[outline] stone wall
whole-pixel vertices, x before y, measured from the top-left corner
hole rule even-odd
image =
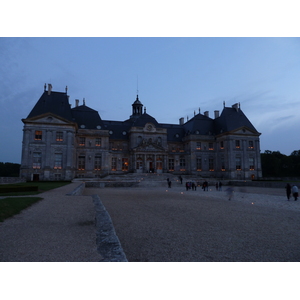
[[[15,177],[0,177],[0,184],[10,184],[19,183],[26,182],[26,179],[25,178]]]

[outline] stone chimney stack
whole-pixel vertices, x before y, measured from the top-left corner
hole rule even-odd
[[[239,103],[234,103],[236,104],[232,105],[232,109],[233,107],[238,113],[239,109]]]
[[[52,90],[52,84],[48,84],[48,95],[50,95]]]
[[[205,111],[204,114],[206,117],[209,117],[209,111]]]
[[[219,117],[219,111],[217,110],[214,111],[215,119]]]
[[[75,101],[75,107],[78,107],[79,103],[79,100],[77,98]]]
[[[184,118],[183,117],[179,119],[179,125],[183,125],[184,123]]]

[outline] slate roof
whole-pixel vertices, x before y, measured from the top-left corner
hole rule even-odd
[[[111,139],[128,139],[128,133],[131,127],[131,123],[127,121],[122,122],[120,121],[113,121],[103,120],[104,128],[105,130],[109,130]]]
[[[214,120],[206,116],[199,113],[200,114],[195,115],[193,118],[186,122],[183,126],[185,130],[187,135],[190,134],[196,134],[205,135],[214,134]]]
[[[37,116],[47,113],[52,113],[72,122],[77,122],[79,129],[83,124],[85,129],[98,129],[110,131],[110,138],[115,139],[128,139],[128,133],[131,127],[143,127],[148,123],[152,123],[155,127],[167,129],[168,141],[177,142],[181,142],[183,137],[190,134],[209,135],[215,135],[232,131],[242,127],[247,127],[255,133],[259,134],[255,128],[238,106],[229,107],[225,107],[219,117],[212,119],[207,116],[200,113],[196,115],[191,119],[182,125],[176,124],[161,124],[157,122],[155,118],[145,112],[141,114],[124,121],[114,121],[102,120],[99,115],[98,111],[92,109],[84,104],[73,108],[70,107],[69,100],[66,93],[51,91],[50,95],[45,91],[31,111],[27,118],[31,118]],[[135,101],[136,105],[139,99]]]
[[[140,127],[144,127],[146,125],[144,124],[150,123],[154,124],[157,127],[159,127],[159,123],[157,122],[155,118],[146,113],[143,113],[137,118],[132,119],[132,126]]]
[[[47,91],[44,91],[44,92],[31,111],[27,117],[27,118],[31,118],[37,116],[47,113],[51,113],[59,116],[70,121],[73,121],[72,118],[71,110],[67,94],[66,93],[58,92],[51,92],[49,96]]]
[[[255,132],[256,133],[258,133],[256,129],[245,115],[241,109],[230,108],[225,106],[219,118],[214,119],[215,125],[215,134],[218,134],[231,131],[242,127],[246,127]]]
[[[81,105],[71,109],[72,113],[73,119],[78,125],[79,128],[83,128],[80,126],[84,126],[85,129],[104,129],[104,124],[99,115],[98,111],[92,109],[85,105]]]
[[[185,136],[186,132],[182,125],[170,124],[160,124],[160,127],[163,128],[167,129],[167,140],[173,142],[182,142],[183,137]]]

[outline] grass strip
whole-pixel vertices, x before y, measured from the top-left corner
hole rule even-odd
[[[46,182],[30,182],[14,184],[10,184],[2,185],[2,187],[15,187],[13,186],[24,187],[36,186],[38,187],[38,191],[16,192],[6,193],[0,193],[0,196],[18,196],[31,195],[35,195],[46,191],[64,186],[69,184],[72,182],[60,181],[56,181],[50,182],[52,181],[48,181]]]
[[[38,197],[10,197],[6,198],[0,199],[0,222],[2,222],[6,219],[20,213],[22,210],[43,199],[44,198]]]

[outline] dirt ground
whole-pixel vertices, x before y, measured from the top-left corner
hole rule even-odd
[[[163,187],[141,188],[119,188],[85,189],[85,195],[98,194],[111,217],[118,237],[129,262],[238,262],[300,261],[300,201],[286,201],[284,190],[257,188],[244,188],[236,190],[231,201],[228,201],[227,193],[213,190],[204,193],[200,188],[196,191],[187,191],[181,186],[168,189]]]

